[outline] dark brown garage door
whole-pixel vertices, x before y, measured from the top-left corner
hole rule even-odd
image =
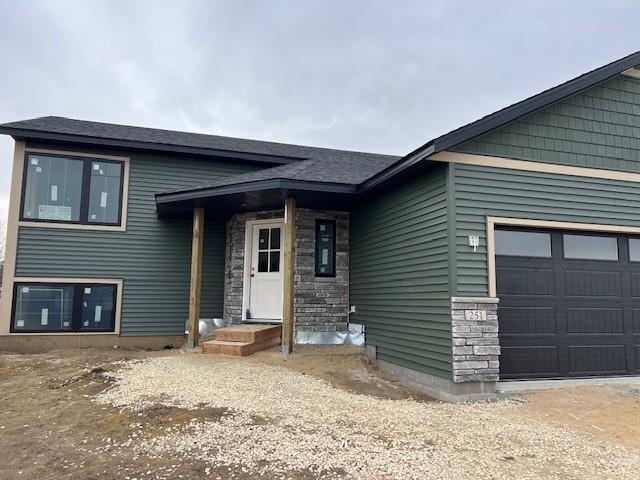
[[[502,379],[568,377],[638,374],[640,367],[640,239],[622,235],[593,234],[582,232],[500,229],[495,231],[497,295],[500,299],[499,314],[499,332],[501,348],[500,373]]]

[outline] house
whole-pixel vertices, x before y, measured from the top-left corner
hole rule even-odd
[[[184,341],[184,318],[221,318],[233,322],[283,322],[282,349],[288,351],[296,341],[331,343],[353,323],[366,325],[366,352],[381,365],[433,395],[449,401],[493,396],[498,380],[623,375],[640,373],[640,67],[640,51],[434,139],[403,158],[47,117],[4,124],[0,130],[16,140],[0,321],[0,349],[32,349],[37,347],[103,345],[157,346]]]

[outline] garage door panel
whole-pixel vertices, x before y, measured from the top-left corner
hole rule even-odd
[[[602,374],[623,373],[628,369],[625,346],[623,345],[594,345],[592,346],[580,345],[569,346],[569,362],[570,372],[574,374]]]
[[[629,261],[629,236],[612,234],[529,229],[545,233],[551,238],[551,255],[535,253],[528,257],[521,247],[517,252],[517,256],[509,253],[502,254],[496,243],[496,276],[497,294],[500,299],[498,311],[500,343],[501,347],[500,372],[502,378],[529,378],[570,377],[621,374],[636,374],[640,369],[640,262]],[[566,236],[572,236],[570,258],[565,258]],[[504,230],[501,236],[503,243],[512,245],[516,244]],[[607,246],[607,256],[600,251],[599,244]]]
[[[546,346],[523,346],[501,347],[501,375],[503,378],[520,377],[523,373],[531,376],[557,376],[559,373],[558,364],[558,347],[552,345]]]
[[[631,274],[631,296],[640,299],[640,272],[637,273],[633,272]],[[640,269],[640,265],[638,265],[639,270]]]
[[[553,307],[501,307],[499,318],[499,331],[504,335],[511,335],[516,334],[525,335],[546,333],[555,334],[557,329],[557,324]]]
[[[640,334],[640,308],[636,308],[632,309],[632,333],[636,334]]]
[[[600,297],[604,296],[611,297],[622,297],[622,276],[620,272],[600,271],[574,270],[567,270],[565,273],[565,288],[566,296],[593,297]]]
[[[566,309],[567,323],[567,333],[600,334],[612,333],[613,334],[624,334],[624,310],[621,308],[597,308],[569,307]]]
[[[554,291],[554,274],[552,269],[505,268],[501,268],[497,273],[497,285],[499,290],[505,294],[518,295],[553,295]]]

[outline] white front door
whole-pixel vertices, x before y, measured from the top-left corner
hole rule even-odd
[[[252,225],[251,246],[251,255],[249,281],[250,292],[247,320],[271,320],[282,321],[282,303],[283,299],[282,270],[283,261],[282,248],[283,223],[263,223]]]

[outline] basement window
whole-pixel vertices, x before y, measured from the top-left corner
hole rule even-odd
[[[336,273],[336,222],[333,220],[316,220],[315,270],[316,277],[335,277]]]
[[[21,215],[21,220],[55,223],[63,223],[116,226],[121,224],[124,162],[112,160],[107,161],[81,157],[57,156],[42,154],[28,154],[26,158]]]
[[[43,333],[58,332],[62,333],[77,332],[113,332],[115,328],[115,318],[117,286],[109,284],[87,284],[41,283],[22,282],[15,284],[13,313],[12,317],[11,332],[16,333]]]

